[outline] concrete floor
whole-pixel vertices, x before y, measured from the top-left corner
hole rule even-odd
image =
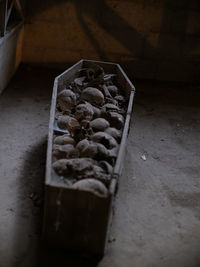
[[[153,84],[138,82],[129,138],[127,145],[127,152],[116,202],[116,208],[111,231],[111,235],[117,239],[113,242],[109,243],[105,257],[98,263],[92,262],[87,259],[79,259],[77,256],[45,249],[39,245],[41,228],[43,188],[46,146],[49,112],[49,106],[53,79],[57,72],[22,66],[0,98],[0,175],[1,179],[0,190],[0,267],[73,266],[124,267],[195,267],[200,266],[200,146],[200,107],[199,103],[200,87],[182,86],[167,84]],[[146,162],[141,158],[142,154],[146,156]]]

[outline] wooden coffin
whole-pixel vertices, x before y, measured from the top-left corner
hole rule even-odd
[[[96,255],[103,256],[107,241],[113,206],[113,199],[117,189],[118,181],[122,171],[124,156],[129,127],[135,90],[134,87],[119,64],[105,62],[86,60],[81,60],[64,72],[55,79],[52,98],[50,116],[46,167],[45,190],[44,212],[43,229],[43,238],[49,245],[84,252],[88,252]],[[77,76],[80,69],[87,68],[93,64],[97,64],[102,67],[106,73],[116,74],[117,81],[121,86],[127,99],[127,103],[124,127],[117,157],[108,189],[108,194],[106,197],[100,196],[91,191],[79,190],[70,187],[56,177],[55,173],[52,169],[52,148],[53,138],[56,131],[54,119],[56,107],[57,95],[63,88],[67,84],[74,80]]]

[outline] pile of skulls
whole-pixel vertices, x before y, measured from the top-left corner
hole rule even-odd
[[[126,102],[119,85],[118,86],[116,80],[116,75],[112,74],[105,74],[103,69],[99,65],[95,65],[91,68],[81,69],[78,74],[78,78],[76,78],[62,90],[57,94],[57,103],[55,121],[56,121],[57,129],[53,142],[53,149],[52,153],[53,161],[53,170],[60,176],[71,186],[78,189],[85,189],[94,191],[99,194],[105,196],[108,192],[108,188],[117,156],[123,128],[124,124]]]

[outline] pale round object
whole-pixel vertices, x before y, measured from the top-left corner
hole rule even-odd
[[[113,137],[108,134],[104,132],[99,132],[95,133],[92,137],[92,140],[95,142],[103,144],[107,149],[112,149],[113,147],[117,147],[118,145],[116,141]]]
[[[82,99],[87,101],[91,103],[94,103],[98,105],[102,105],[104,102],[104,96],[102,92],[96,88],[92,87],[87,87],[87,88],[83,90],[81,95]]]
[[[70,112],[71,109],[75,106],[76,102],[76,95],[72,91],[68,89],[65,89],[61,91],[58,95],[57,100],[60,107],[62,111],[66,111]]]
[[[85,157],[97,159],[102,159],[108,157],[109,153],[106,147],[102,144],[91,141],[89,141],[86,139],[84,139],[79,142],[76,147],[79,151],[80,155],[80,157]]]
[[[93,109],[92,105],[89,103],[84,103],[86,104],[81,104],[77,105],[75,115],[76,119],[80,121],[81,120],[90,120],[88,121],[92,120],[94,112]]]
[[[109,92],[112,96],[116,96],[118,93],[118,88],[114,85],[110,85],[108,86],[107,87],[107,88]]]
[[[74,145],[75,145],[75,140],[73,138],[66,134],[63,135],[55,137],[54,142],[54,144],[63,145],[69,144]]]
[[[91,178],[89,179],[84,179],[77,182],[73,184],[72,188],[79,190],[88,191],[94,192],[96,194],[105,197],[108,195],[108,191],[105,185],[101,182],[97,180]]]
[[[103,118],[96,118],[96,119],[90,122],[90,125],[93,130],[93,131],[97,132],[99,131],[103,131],[110,126],[110,123],[106,120]]]
[[[110,127],[106,129],[105,132],[107,133],[117,140],[118,143],[121,139],[122,132],[119,130],[113,127]]]
[[[56,159],[60,159],[75,158],[79,156],[79,154],[78,150],[74,148],[74,146],[70,144],[64,145],[59,145],[55,144],[54,146],[53,144],[53,149],[52,154]]]
[[[119,107],[118,107],[115,105],[111,103],[109,103],[105,104],[102,108],[103,110],[108,111],[120,111]]]
[[[65,129],[69,131],[72,131],[78,128],[80,128],[80,125],[78,121],[74,118],[67,115],[62,115],[64,116],[59,116],[58,119],[57,123],[60,129]]]
[[[57,174],[60,175],[64,176],[75,172],[76,174],[80,174],[83,173],[88,170],[92,170],[94,165],[97,163],[92,159],[90,158],[74,158],[72,159],[60,159],[54,162],[53,165],[52,165]]]
[[[89,141],[86,139],[84,139],[80,141],[76,146],[76,147],[80,152],[89,146]]]

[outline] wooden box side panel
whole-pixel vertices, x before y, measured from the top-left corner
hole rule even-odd
[[[121,175],[123,166],[124,164],[124,157],[126,148],[126,144],[129,132],[130,126],[131,114],[133,105],[134,95],[135,92],[133,91],[131,91],[129,101],[126,117],[124,127],[122,136],[121,141],[117,158],[114,169],[113,176],[117,178]]]
[[[74,250],[90,252],[100,256],[104,254],[105,243],[107,238],[107,231],[110,212],[112,204],[112,196],[105,198],[97,196],[90,192],[49,186],[46,186],[45,191],[45,204],[44,225],[43,238],[48,241],[54,246],[63,247]]]
[[[56,79],[58,80],[58,89],[57,87],[58,93],[65,88],[66,88],[66,84],[67,84],[73,81],[73,79],[77,76],[78,72],[82,67],[83,63],[83,60],[81,60],[75,64],[71,67],[69,68],[64,72],[58,76],[57,77]]]
[[[55,113],[56,106],[57,92],[58,82],[57,77],[54,82],[54,84],[52,96],[50,112],[49,124],[48,137],[47,149],[46,162],[46,167],[45,180],[45,184],[50,184],[51,182],[52,158],[52,151],[53,133],[53,129]]]
[[[125,93],[126,97],[130,97],[131,91],[135,91],[135,87],[133,85],[124,71],[119,64],[117,64],[116,73],[118,77],[118,81],[123,88],[123,89]]]
[[[126,95],[126,96],[129,100],[126,114],[124,127],[122,136],[119,150],[118,155],[114,169],[114,171],[113,176],[117,178],[121,175],[123,167],[124,164],[123,164],[126,147],[126,144],[129,132],[130,127],[130,123],[133,105],[133,103],[135,92],[135,88],[119,64],[117,64],[117,67],[116,72],[118,76],[118,80],[119,82],[122,86]]]

